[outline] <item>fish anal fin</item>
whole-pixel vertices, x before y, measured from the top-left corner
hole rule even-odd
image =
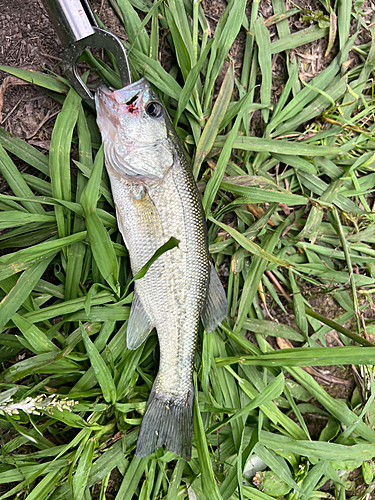
[[[137,349],[146,339],[150,333],[153,327],[139,299],[137,292],[135,292],[133,300],[128,323],[127,328],[127,335],[126,340],[127,344],[127,348],[133,350]]]
[[[217,328],[227,316],[228,306],[225,292],[214,266],[210,263],[211,267],[209,285],[206,300],[201,311],[201,319],[205,330],[208,334]]]

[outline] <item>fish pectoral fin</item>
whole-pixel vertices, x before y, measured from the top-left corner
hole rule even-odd
[[[127,328],[127,348],[133,350],[137,349],[146,339],[150,333],[153,327],[139,299],[137,292],[135,292],[133,300],[128,323]]]
[[[139,191],[134,195],[133,202],[135,213],[135,223],[137,226],[137,230],[141,237],[150,240],[158,241],[159,238],[163,238],[163,229],[160,215],[150,194],[145,186],[140,186]]]
[[[139,184],[138,189],[133,189],[132,196],[132,210],[129,223],[129,214],[124,212],[123,208],[115,203],[116,215],[118,226],[126,246],[129,250],[129,245],[135,236],[140,240],[145,240],[149,242],[150,257],[160,246],[159,241],[164,238],[164,232],[160,216],[156,206],[145,186]]]
[[[214,266],[210,263],[211,267],[208,291],[205,303],[203,305],[201,312],[201,319],[205,330],[208,334],[217,328],[227,316],[228,306],[226,295],[223,287]]]

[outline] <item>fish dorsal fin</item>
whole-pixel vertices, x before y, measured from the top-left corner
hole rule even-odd
[[[127,328],[127,335],[126,340],[127,344],[127,348],[133,350],[137,349],[146,339],[150,333],[153,327],[139,299],[137,292],[135,292],[132,304],[128,323]]]
[[[205,331],[209,333],[216,329],[219,324],[227,317],[228,306],[225,291],[214,267],[210,262],[211,269],[210,273],[209,286],[206,299],[201,311],[201,318]]]

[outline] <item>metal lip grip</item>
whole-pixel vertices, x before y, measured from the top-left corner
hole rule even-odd
[[[95,17],[87,1],[85,0],[42,0],[44,5],[60,39],[65,48],[63,53],[62,62],[62,66],[65,74],[72,86],[83,99],[92,107],[94,107],[94,95],[83,81],[78,72],[77,67],[77,61],[87,46],[93,46],[107,49],[112,53],[116,60],[120,74],[122,85],[125,86],[132,83],[130,68],[125,48],[121,40],[116,36],[109,32],[98,27]]]

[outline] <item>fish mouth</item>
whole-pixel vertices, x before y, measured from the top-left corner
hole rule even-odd
[[[96,93],[95,98],[97,105],[102,103],[108,105],[115,103],[120,106],[125,105],[138,104],[139,98],[146,90],[150,88],[149,83],[143,78],[123,88],[118,90],[114,90],[109,88],[102,84],[98,87]]]

